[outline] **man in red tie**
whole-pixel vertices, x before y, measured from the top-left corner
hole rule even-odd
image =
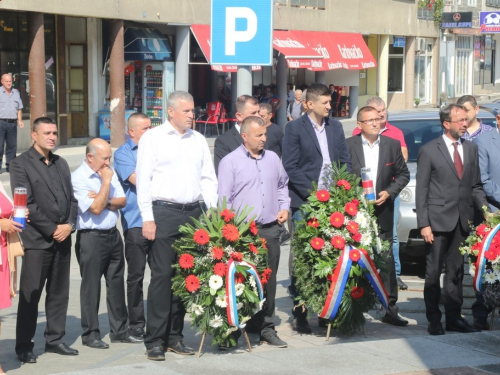
[[[458,248],[470,232],[469,224],[474,218],[473,204],[480,210],[483,205],[488,205],[481,181],[477,146],[471,142],[460,139],[467,130],[468,122],[466,109],[461,105],[449,104],[440,111],[440,119],[444,130],[443,135],[428,143],[420,148],[417,164],[416,187],[416,199],[417,223],[427,247],[427,253],[424,297],[428,322],[428,332],[432,335],[443,335],[444,331],[441,322],[442,313],[439,308],[440,291],[440,277],[444,263],[446,267],[444,281],[446,296],[445,302],[446,330],[467,333],[480,331],[471,326],[461,316],[461,307],[463,300],[462,284],[463,276],[463,257]]]

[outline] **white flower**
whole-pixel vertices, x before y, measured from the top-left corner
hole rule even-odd
[[[223,284],[223,278],[217,275],[212,275],[209,280],[209,287],[212,289],[217,290],[221,288]]]
[[[470,264],[469,267],[469,273],[471,276],[475,276],[476,268],[474,264]]]
[[[245,316],[247,317],[242,317],[241,322],[241,324],[243,324],[250,320],[252,318],[249,316]]]
[[[238,302],[240,303],[237,303],[237,310],[239,310],[243,307],[243,303],[242,302]]]
[[[495,274],[492,272],[488,272],[484,274],[484,282],[490,284],[494,284],[496,280]]]
[[[210,320],[210,326],[213,328],[218,328],[222,326],[223,324],[223,320],[221,316],[216,314],[212,320]]]
[[[357,215],[354,217],[354,221],[362,228],[366,228],[368,225],[368,220],[367,216],[363,213],[359,211],[358,211]]]
[[[191,310],[194,314],[198,316],[204,313],[204,308],[200,305],[194,304],[194,302],[191,306]]]
[[[362,234],[362,237],[360,242],[362,246],[363,246],[367,247],[371,245],[372,241],[372,236],[369,234]]]
[[[259,307],[261,311],[263,308],[263,306],[266,300],[266,298],[263,299],[263,300],[259,302]]]
[[[250,284],[252,288],[255,288],[256,287],[256,283],[255,279],[253,275],[250,275],[249,278],[249,284]]]
[[[245,288],[244,284],[240,283],[236,284],[235,288],[236,292],[236,296],[241,296],[243,293]]]
[[[224,335],[224,337],[227,337],[228,336],[233,332],[238,330],[238,327],[231,327],[227,329]]]
[[[382,250],[382,245],[381,241],[379,237],[377,237],[376,240],[376,250],[378,254],[380,254]]]
[[[216,305],[222,308],[226,308],[227,306],[226,297],[223,293],[223,295],[218,295],[215,300]]]

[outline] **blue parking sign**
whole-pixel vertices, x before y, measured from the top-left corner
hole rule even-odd
[[[212,0],[211,21],[211,64],[218,65],[272,65],[273,0]]]

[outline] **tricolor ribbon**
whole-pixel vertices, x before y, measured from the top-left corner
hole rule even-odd
[[[322,318],[333,320],[337,314],[343,295],[352,264],[353,262],[357,262],[360,267],[367,271],[367,277],[383,305],[387,310],[388,304],[388,296],[379,274],[372,260],[364,249],[356,249],[347,244],[343,250],[334,271],[333,277],[323,310],[319,315]]]
[[[226,288],[227,313],[228,319],[228,323],[232,326],[240,328],[244,328],[247,324],[239,324],[237,308],[236,285],[235,280],[236,266],[244,266],[248,267],[247,273],[249,273],[254,276],[258,290],[260,302],[264,297],[262,284],[258,273],[254,265],[244,261],[237,261],[230,259],[227,265]],[[254,312],[254,314],[261,310],[259,302],[259,307]]]
[[[480,292],[482,291],[482,282],[485,270],[486,261],[485,254],[489,249],[494,236],[495,236],[500,229],[500,224],[498,224],[490,231],[484,240],[481,248],[478,253],[476,262],[475,267],[476,265],[476,271],[473,280],[473,287],[475,291]]]

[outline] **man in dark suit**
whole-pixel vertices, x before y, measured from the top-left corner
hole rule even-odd
[[[27,187],[27,206],[29,210],[29,221],[21,234],[25,249],[20,280],[20,296],[18,308],[16,335],[16,350],[19,360],[26,363],[36,363],[36,358],[33,352],[33,338],[36,330],[38,311],[38,305],[43,288],[46,283],[46,309],[47,327],[45,331],[45,351],[65,355],[77,355],[78,351],[71,348],[63,342],[68,304],[71,249],[71,234],[75,228],[77,209],[77,201],[74,197],[69,167],[64,159],[52,153],[57,141],[57,126],[51,118],[41,117],[34,121],[31,135],[34,145],[28,150],[12,161],[10,165],[10,175],[12,191],[17,187]]]
[[[357,118],[357,126],[362,131],[360,135],[351,137],[347,141],[351,158],[353,173],[361,178],[361,168],[369,168],[371,177],[375,184],[375,213],[380,229],[379,235],[380,239],[390,241],[392,246],[394,215],[394,201],[402,189],[408,184],[410,177],[401,149],[400,141],[380,135],[380,127],[383,122],[375,108],[370,106],[365,106],[358,111]],[[399,317],[396,304],[398,297],[398,288],[393,254],[392,249],[386,255],[386,263],[390,268],[383,281],[389,296],[389,307],[382,321],[386,323],[398,326],[406,326],[409,322]]]
[[[291,199],[291,209],[293,222],[295,223],[301,220],[300,206],[305,202],[313,189],[313,182],[322,188],[325,168],[329,163],[339,163],[347,166],[347,170],[351,172],[351,164],[349,152],[341,122],[328,117],[330,109],[330,90],[324,84],[316,83],[307,88],[306,101],[308,112],[299,118],[288,123],[286,127],[283,140],[282,157],[283,165],[289,177],[289,191]],[[294,320],[293,326],[296,331],[310,334],[311,330],[307,321],[307,311],[301,307],[293,308]],[[289,290],[292,297],[296,297],[295,282],[293,276]],[[291,251],[290,257],[294,257]]]
[[[477,328],[471,326],[461,316],[461,307],[463,300],[462,282],[463,278],[463,257],[458,248],[470,232],[469,222],[474,220],[473,204],[478,209],[488,204],[482,187],[477,146],[471,142],[460,140],[468,128],[467,110],[461,105],[449,104],[440,111],[440,119],[444,129],[444,134],[420,148],[417,164],[416,185],[416,199],[417,223],[427,247],[426,273],[424,291],[424,298],[426,306],[426,315],[429,322],[428,331],[431,335],[443,335],[444,331],[441,322],[442,314],[438,306],[440,298],[440,277],[444,263],[446,267],[444,281],[444,286],[446,293],[445,307],[446,321],[446,330],[462,332],[479,332]]]
[[[245,118],[249,116],[259,116],[259,103],[257,99],[251,96],[243,95],[238,97],[235,104],[235,108],[236,112],[235,115],[238,121],[234,126],[216,139],[214,147],[214,156],[215,172],[218,173],[218,167],[219,163],[226,155],[235,150],[242,144],[242,138],[240,134],[240,125]]]

